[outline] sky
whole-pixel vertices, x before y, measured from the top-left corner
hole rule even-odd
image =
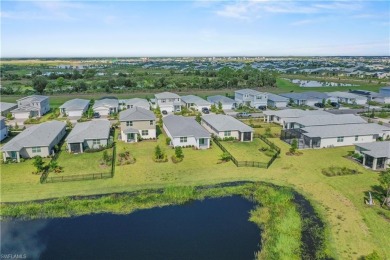
[[[199,0],[191,1],[2,1],[0,10],[1,24],[1,57],[125,57],[182,56],[319,56],[390,55],[390,1],[345,0],[341,1],[252,0],[224,1]]]

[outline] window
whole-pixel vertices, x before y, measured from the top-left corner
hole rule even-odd
[[[32,153],[37,153],[41,152],[41,147],[32,147]]]
[[[93,139],[93,145],[100,145],[100,140],[98,139]]]
[[[231,131],[224,131],[224,136],[226,137],[231,136]]]
[[[337,142],[343,142],[344,141],[344,137],[337,137]]]
[[[148,134],[148,130],[142,130],[141,134],[143,135],[141,136],[147,136]]]
[[[150,125],[153,125],[153,120],[150,120]]]
[[[180,143],[186,143],[187,141],[187,137],[180,137]]]
[[[161,99],[161,103],[165,103],[166,101],[166,99]]]
[[[133,122],[131,121],[127,121],[126,124],[126,126],[133,126]]]
[[[355,141],[358,141],[358,137],[360,136],[355,136]]]

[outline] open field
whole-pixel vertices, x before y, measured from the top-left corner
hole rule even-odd
[[[164,136],[160,136],[158,141],[144,141],[134,144],[129,144],[118,142],[117,153],[128,149],[136,159],[136,164],[117,166],[114,178],[110,179],[61,183],[40,184],[38,175],[30,174],[34,170],[31,159],[21,164],[13,164],[1,165],[1,202],[13,202],[78,195],[107,194],[117,192],[133,191],[152,188],[163,188],[171,185],[180,186],[189,186],[206,185],[237,181],[263,181],[293,188],[308,198],[322,217],[326,221],[332,250],[337,258],[346,259],[356,258],[371,253],[374,249],[382,254],[385,258],[390,258],[390,251],[388,247],[390,240],[389,212],[380,208],[378,200],[375,207],[369,207],[364,204],[364,199],[368,191],[374,191],[373,186],[378,185],[378,174],[374,172],[364,169],[359,165],[342,157],[353,147],[334,148],[313,150],[304,150],[302,156],[290,156],[284,155],[290,146],[276,138],[269,139],[282,149],[281,158],[277,159],[269,169],[249,168],[236,168],[232,162],[218,163],[222,151],[214,144],[210,150],[194,150],[190,148],[183,149],[185,158],[181,163],[175,164],[170,160],[165,163],[155,163],[152,159],[154,149],[158,142],[169,157],[174,154],[174,150],[165,145]],[[329,178],[323,175],[320,170],[333,165],[355,169],[359,169],[364,174]],[[90,162],[80,160],[77,167],[82,167]]]
[[[249,142],[227,141],[221,141],[221,143],[228,151],[234,157],[239,161],[248,161],[263,162],[267,163],[274,154],[274,152],[267,151],[267,153],[270,153],[270,156],[266,155],[265,152],[261,151],[262,148],[269,149],[268,145],[258,138],[254,138],[253,142]]]

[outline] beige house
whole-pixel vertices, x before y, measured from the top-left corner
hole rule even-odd
[[[133,107],[135,108],[128,109],[120,112],[119,117],[121,132],[120,139],[125,142],[136,142],[140,139],[156,139],[156,118],[155,114],[151,111],[140,107]]]
[[[20,158],[31,158],[36,156],[47,157],[53,154],[54,146],[58,144],[62,140],[66,133],[66,125],[64,122],[56,121],[49,121],[29,127],[15,137],[3,146],[1,149],[3,153],[3,160],[5,161],[8,159],[14,160],[20,163]]]

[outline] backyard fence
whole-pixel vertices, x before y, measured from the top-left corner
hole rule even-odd
[[[42,173],[40,182],[42,183],[46,183],[67,182],[72,181],[89,180],[104,179],[109,178],[113,178],[115,170],[116,156],[116,144],[114,141],[113,146],[112,159],[111,163],[112,163],[111,167],[110,172],[100,173],[82,174],[78,175],[52,176],[54,177],[49,176],[49,174],[48,169],[47,171],[46,169],[44,173]],[[52,160],[56,160],[60,153],[59,151],[52,159]]]
[[[214,142],[223,152],[227,153],[230,157],[232,162],[238,167],[250,167],[265,168],[269,168],[270,166],[279,155],[281,150],[280,148],[263,136],[261,135],[254,134],[253,138],[258,138],[265,142],[268,146],[269,145],[272,150],[275,150],[275,153],[268,162],[245,161],[238,161],[221,143],[216,137],[213,138]]]

